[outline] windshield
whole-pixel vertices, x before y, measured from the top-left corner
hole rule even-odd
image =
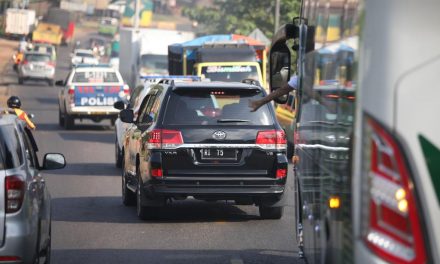
[[[87,72],[76,72],[72,80],[73,83],[118,83],[119,81],[117,74],[115,72],[99,71],[89,71]]]
[[[251,79],[255,80],[260,81],[258,74],[257,67],[253,66],[204,66],[201,70],[202,76],[211,80],[212,81],[240,82],[245,79]]]
[[[28,54],[26,55],[25,56],[25,60],[33,62],[49,62],[51,57],[45,54]]]
[[[101,46],[105,44],[105,41],[101,39],[91,38],[89,41],[89,43],[91,47],[96,46],[96,45]]]
[[[183,125],[219,125],[223,124],[228,125],[238,125],[242,124],[251,125],[271,125],[273,122],[269,109],[269,105],[265,105],[255,112],[251,112],[248,105],[250,100],[257,100],[263,98],[263,93],[259,90],[225,89],[208,89],[198,88],[196,89],[181,89],[172,93],[166,109],[164,124]]]
[[[144,71],[149,71],[159,73],[166,71],[167,73],[168,69],[168,66],[167,55],[153,55],[149,54],[147,55],[142,55],[140,61],[141,69],[142,67]]]
[[[79,52],[75,54],[76,56],[81,57],[94,58],[94,55],[92,54]]]
[[[104,25],[115,25],[111,19],[105,19],[101,21],[101,24]]]

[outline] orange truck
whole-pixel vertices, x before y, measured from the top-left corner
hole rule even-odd
[[[33,42],[42,43],[47,43],[55,45],[60,45],[62,42],[63,36],[63,32],[60,26],[56,25],[57,24],[43,23],[39,23],[35,31],[34,31],[32,36]]]
[[[36,42],[50,43],[51,44],[57,45],[70,43],[73,39],[75,24],[75,14],[67,10],[56,8],[51,8],[48,13],[43,22],[39,24],[33,34],[33,41]]]

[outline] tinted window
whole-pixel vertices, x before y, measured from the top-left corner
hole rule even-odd
[[[24,144],[26,157],[31,167],[36,168],[38,168],[38,160],[36,155],[36,151],[33,146],[32,143],[31,135],[29,135],[25,132],[23,131]]]
[[[118,76],[115,72],[97,71],[90,71],[88,72],[76,72],[73,78],[72,82],[77,83],[103,83],[101,82],[108,83],[114,83],[119,82]]]
[[[196,89],[181,89],[171,93],[167,106],[164,120],[164,124],[171,124],[182,125],[186,124],[203,125],[269,125],[274,123],[268,105],[265,105],[255,112],[251,112],[249,106],[249,100],[257,100],[263,98],[263,93],[258,90],[226,89],[208,89],[198,88]]]
[[[155,103],[156,95],[149,95],[144,99],[143,104],[143,106],[141,106],[142,111],[141,109],[139,120],[140,123],[147,123],[148,118],[146,117],[150,114],[154,101]]]
[[[10,125],[0,126],[0,154],[2,158],[4,163],[0,163],[0,168],[5,169],[9,169],[19,167],[23,163],[23,159],[22,150],[19,141],[18,134],[14,126]]]

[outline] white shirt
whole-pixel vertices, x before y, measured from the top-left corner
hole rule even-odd
[[[298,79],[297,75],[293,75],[293,77],[292,75],[288,83],[288,86],[293,90],[297,88],[298,88]]]

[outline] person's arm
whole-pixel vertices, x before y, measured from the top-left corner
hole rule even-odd
[[[249,108],[250,106],[252,112],[257,111],[260,107],[269,102],[279,97],[289,93],[292,89],[293,88],[288,85],[286,85],[276,90],[265,97],[259,100],[253,101],[249,101]]]
[[[31,128],[33,130],[37,129],[36,128],[35,124],[31,121],[27,114],[25,112],[24,118],[25,116],[25,120],[29,128]]]

